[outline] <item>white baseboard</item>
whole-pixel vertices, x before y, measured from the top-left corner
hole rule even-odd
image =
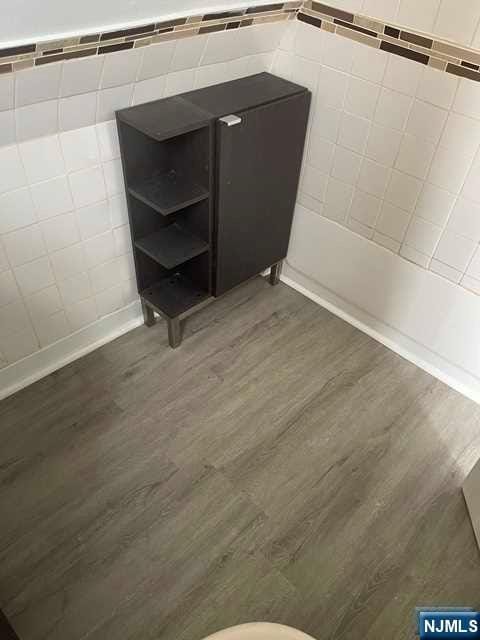
[[[286,262],[280,279],[286,284],[345,321],[357,328],[407,360],[411,362],[461,394],[480,404],[480,381],[463,369],[450,362],[412,339],[337,296],[317,282],[294,268]]]
[[[139,301],[134,303],[82,329],[55,343],[36,352],[31,355],[0,370],[0,400],[35,382],[51,373],[135,328],[143,324],[143,317]]]

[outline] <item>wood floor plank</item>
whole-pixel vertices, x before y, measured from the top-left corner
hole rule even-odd
[[[179,350],[168,349],[164,323],[137,329],[0,403],[0,605],[23,640],[198,640],[223,627],[254,620],[281,622],[303,629],[319,640],[405,640],[412,638],[415,605],[480,605],[480,558],[461,492],[464,478],[480,455],[480,408],[381,345],[282,284],[273,288],[258,277],[191,317],[185,325],[186,339]]]
[[[65,638],[65,631],[69,637],[81,637],[103,627],[114,616],[120,624],[110,627],[103,637],[123,639],[128,633],[143,635],[140,620],[144,621],[146,608],[153,602],[157,620],[159,609],[164,617],[181,602],[194,586],[202,582],[213,564],[240,544],[237,539],[244,529],[258,517],[258,511],[241,495],[232,491],[230,485],[212,468],[198,478],[191,480],[190,487],[180,493],[172,503],[164,507],[165,514],[146,526],[138,535],[125,543],[121,552],[63,588],[61,601],[57,592],[52,594],[58,623],[48,629],[48,639]],[[37,610],[34,617],[41,620],[41,610]],[[115,527],[115,518],[110,526]]]

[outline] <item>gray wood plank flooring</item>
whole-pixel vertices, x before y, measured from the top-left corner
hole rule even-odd
[[[381,345],[283,285],[273,288],[259,277],[189,319],[183,346],[175,352],[167,347],[165,324],[137,329],[0,403],[0,605],[22,640],[198,640],[219,629],[246,621],[267,620],[299,627],[319,640],[405,639],[414,637],[413,614],[415,605],[480,605],[480,558],[461,491],[463,480],[480,455],[480,408]]]

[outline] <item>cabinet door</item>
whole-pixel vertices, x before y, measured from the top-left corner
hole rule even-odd
[[[283,259],[287,252],[299,178],[310,102],[310,92],[306,92],[237,114],[240,121],[230,126],[220,119],[217,124],[217,160],[216,243],[215,295],[219,295]]]

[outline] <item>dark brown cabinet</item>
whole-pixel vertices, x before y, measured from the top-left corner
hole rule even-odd
[[[257,75],[118,111],[117,119],[138,288],[144,311],[146,324],[153,324],[156,311],[168,320],[170,346],[175,347],[181,343],[181,320],[207,302],[272,266],[276,274],[279,264],[286,256],[301,165],[311,94],[304,88],[266,73]]]

